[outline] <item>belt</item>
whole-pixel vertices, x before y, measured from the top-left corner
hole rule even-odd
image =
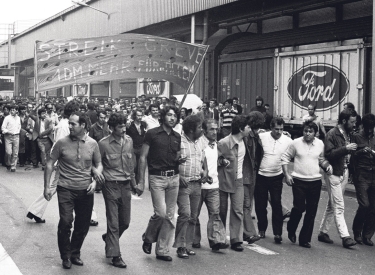
[[[9,135],[14,136],[19,135],[19,133],[17,134],[6,133],[5,135]]]
[[[152,175],[162,176],[171,177],[178,174],[179,172],[175,170],[168,170],[164,171],[158,170],[153,170],[155,171],[150,171],[149,174]]]
[[[113,183],[122,184],[126,184],[130,182],[130,180],[120,181],[116,181],[118,180],[114,181],[107,181],[105,182]]]

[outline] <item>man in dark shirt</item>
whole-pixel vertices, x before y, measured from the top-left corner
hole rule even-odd
[[[98,116],[96,111],[95,110],[95,104],[93,103],[88,103],[87,105],[88,111],[86,113],[89,117],[91,121],[92,124],[95,124],[98,120]]]
[[[154,214],[150,220],[147,228],[142,238],[144,242],[142,247],[145,254],[151,254],[152,243],[156,242],[156,258],[165,261],[172,261],[172,259],[168,254],[169,252],[168,245],[173,237],[173,233],[175,228],[173,221],[179,188],[179,172],[178,165],[184,161],[180,158],[181,136],[173,128],[179,120],[179,113],[177,108],[173,106],[167,106],[160,111],[160,117],[162,122],[161,126],[149,130],[146,134],[144,144],[142,148],[140,159],[139,184],[144,186],[144,179],[146,164],[146,157],[149,170],[149,181],[154,210]]]
[[[357,199],[359,206],[353,222],[353,228],[354,238],[357,243],[373,246],[371,239],[375,231],[375,150],[375,139],[374,135],[375,119],[375,114],[365,114],[362,119],[363,129],[357,134],[353,134],[352,141],[358,145],[356,152],[352,156],[352,161],[351,159],[354,175],[353,180],[356,191]]]
[[[133,142],[134,153],[136,157],[135,170],[135,176],[137,181],[139,180],[138,175],[138,170],[139,160],[141,152],[141,149],[143,144],[146,131],[144,130],[147,128],[147,124],[143,121],[142,120],[143,114],[142,110],[138,109],[137,109],[132,112],[132,121],[130,126],[128,130],[127,131],[128,135],[132,138]]]
[[[126,119],[124,115],[115,113],[109,117],[108,124],[112,132],[112,134],[102,139],[99,143],[99,147],[102,159],[105,182],[102,189],[106,207],[107,225],[107,233],[103,234],[102,237],[106,244],[106,258],[112,258],[112,262],[115,267],[125,268],[127,264],[122,260],[120,250],[119,239],[125,230],[129,227],[131,211],[131,189],[135,190],[139,196],[143,193],[143,188],[137,188],[135,180],[133,158],[133,143],[131,138],[126,135]]]
[[[98,142],[103,138],[109,135],[110,135],[110,130],[109,130],[107,122],[105,121],[106,117],[106,112],[104,111],[99,111],[98,114],[98,121],[94,124],[92,126],[89,132],[89,136]]]

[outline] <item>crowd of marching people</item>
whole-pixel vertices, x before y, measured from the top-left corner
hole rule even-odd
[[[318,240],[329,244],[334,243],[328,235],[330,227],[334,222],[345,249],[361,243],[373,247],[371,239],[375,231],[375,114],[366,114],[361,118],[356,112],[352,103],[346,103],[338,118],[338,124],[327,132],[321,120],[315,113],[315,105],[309,105],[307,115],[303,117],[302,136],[294,139],[284,130],[284,120],[269,113],[269,105],[259,96],[249,114],[243,114],[243,108],[237,97],[218,104],[215,99],[205,102],[196,110],[181,108],[175,97],[149,98],[144,95],[137,98],[100,100],[91,98],[23,100],[1,101],[0,122],[1,131],[0,162],[12,173],[21,167],[44,170],[44,191],[28,209],[27,217],[44,224],[43,214],[52,196],[57,193],[60,217],[57,237],[63,268],[70,269],[72,264],[83,265],[81,258],[81,247],[91,225],[97,225],[93,196],[93,192],[102,192],[105,202],[108,231],[103,236],[106,257],[111,258],[114,266],[121,268],[127,267],[120,253],[119,239],[130,223],[131,197],[143,194],[147,175],[154,211],[142,236],[142,250],[151,255],[154,242],[156,258],[165,261],[173,261],[168,249],[172,241],[178,257],[188,259],[201,247],[201,226],[199,218],[204,203],[207,207],[209,218],[206,228],[209,245],[213,252],[228,248],[240,252],[244,250],[243,241],[251,244],[265,238],[268,226],[268,203],[271,207],[272,234],[276,244],[283,243],[283,221],[289,217],[286,229],[288,240],[310,249],[322,185],[324,178],[329,196],[317,236]],[[350,180],[356,188],[358,207],[350,234],[344,216],[344,190]],[[293,206],[290,211],[282,203],[282,191],[285,184],[292,186]],[[297,237],[296,231],[303,216],[302,226]],[[173,221],[177,205],[178,219]],[[74,221],[74,231],[70,232]],[[256,216],[252,216],[253,208]]]

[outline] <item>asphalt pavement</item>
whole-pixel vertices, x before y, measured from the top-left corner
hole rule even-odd
[[[104,243],[100,237],[106,230],[106,223],[104,201],[101,193],[95,193],[95,203],[94,207],[98,216],[99,226],[91,227],[83,245],[81,257],[84,262],[84,266],[74,266],[69,270],[64,270],[61,265],[57,244],[57,227],[59,219],[56,195],[50,202],[44,216],[46,224],[38,224],[26,218],[27,208],[43,191],[43,173],[40,169],[33,169],[29,167],[18,168],[16,173],[7,172],[4,167],[0,167],[0,243],[7,253],[0,254],[0,275],[79,274],[204,274],[312,274],[375,274],[375,248],[362,245],[357,245],[350,249],[343,248],[334,223],[329,233],[335,244],[330,245],[317,241],[318,229],[327,201],[327,193],[322,191],[321,198],[315,224],[311,249],[302,248],[288,240],[286,230],[286,222],[284,222],[283,244],[279,245],[274,243],[273,238],[271,221],[265,237],[254,245],[245,245],[245,252],[236,252],[229,249],[214,254],[208,246],[205,225],[208,219],[206,209],[202,209],[201,220],[203,237],[201,249],[195,249],[196,255],[186,259],[179,259],[174,248],[170,247],[170,254],[173,258],[173,262],[165,262],[156,260],[154,252],[150,255],[146,255],[142,250],[142,235],[153,212],[150,193],[147,189],[140,199],[132,199],[132,216],[129,229],[124,233],[120,241],[123,259],[128,265],[126,269],[119,269],[112,266],[110,259],[105,259]],[[357,208],[357,201],[350,185],[345,200],[346,209],[345,214],[348,227],[351,228],[354,215]],[[288,207],[292,207],[292,195],[291,188],[285,185],[283,191],[283,201]],[[269,207],[269,222],[271,217],[271,212]],[[9,265],[9,260],[13,261],[14,265]]]

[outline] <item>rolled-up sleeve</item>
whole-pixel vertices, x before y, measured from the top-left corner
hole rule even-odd
[[[286,151],[281,155],[281,165],[285,165],[289,164],[294,157],[295,157],[296,151],[295,147],[293,143],[291,143],[288,147]]]

